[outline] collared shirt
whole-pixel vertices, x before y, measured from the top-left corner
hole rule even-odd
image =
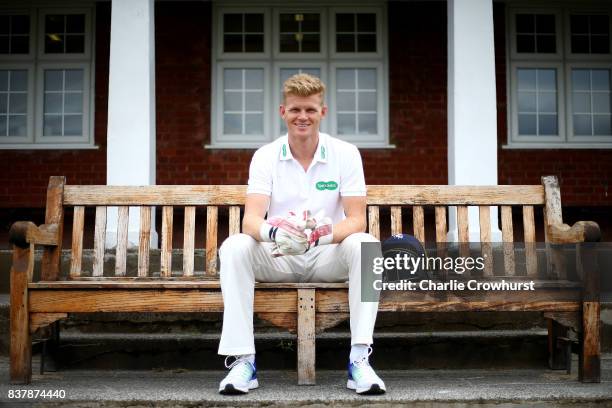
[[[319,133],[319,142],[313,160],[306,171],[292,155],[286,135],[258,149],[253,156],[250,167],[247,194],[252,193],[265,194],[271,197],[267,216],[285,216],[290,211],[310,210],[315,215],[331,217],[333,224],[346,218],[340,197],[366,195],[366,188],[361,157],[356,146],[323,133]]]

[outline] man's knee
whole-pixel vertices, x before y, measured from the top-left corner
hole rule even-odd
[[[372,235],[368,233],[359,232],[352,234],[345,238],[342,244],[346,244],[349,246],[355,246],[360,247],[361,243],[368,242],[380,242],[377,238]]]
[[[239,256],[249,254],[257,244],[257,241],[249,235],[241,233],[229,236],[223,243],[219,249],[219,253],[220,257],[228,256],[232,257],[235,256]]]

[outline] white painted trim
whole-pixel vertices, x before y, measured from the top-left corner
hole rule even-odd
[[[25,8],[22,7],[18,8],[8,8],[0,10],[0,15],[27,15],[30,19],[29,46],[29,54],[0,54],[3,61],[17,61],[32,60],[36,57],[34,51],[36,43],[35,33],[36,33],[35,27],[37,26],[36,12],[31,8]]]
[[[34,126],[33,122],[34,114],[34,102],[35,98],[34,94],[35,84],[35,76],[34,63],[0,63],[0,70],[26,70],[28,78],[27,85],[27,116],[26,121],[27,129],[25,137],[5,136],[0,137],[0,149],[5,149],[7,145],[23,143],[33,143],[34,137]]]
[[[566,61],[595,61],[610,60],[612,57],[612,33],[609,32],[609,39],[610,53],[606,54],[595,54],[573,53],[571,51],[571,32],[570,15],[608,15],[609,19],[609,29],[612,30],[612,8],[604,9],[606,8],[583,8],[574,7],[565,10],[564,14],[565,30],[564,34],[565,48],[564,47]]]
[[[271,35],[270,31],[271,21],[270,12],[269,8],[263,7],[233,7],[219,6],[215,3],[213,14],[213,28],[216,34],[213,38],[213,49],[216,49],[216,55],[219,60],[238,60],[242,61],[268,59],[271,54]],[[251,52],[227,53],[223,51],[223,15],[227,13],[230,14],[235,13],[239,14],[260,13],[264,14],[264,38],[263,40],[264,52],[260,53]]]
[[[32,144],[23,144],[11,143],[13,144],[0,145],[0,150],[96,150],[101,147],[99,145],[89,144],[77,144],[73,143],[59,144],[46,144],[42,143]]]
[[[564,75],[563,64],[559,62],[543,62],[516,62],[511,64],[511,105],[508,106],[508,110],[511,114],[511,120],[512,126],[509,133],[513,142],[560,143],[565,141],[565,122],[563,119],[565,116],[565,106]],[[540,69],[553,68],[557,69],[557,82],[558,132],[558,136],[518,135],[518,109],[517,82],[516,73],[518,68],[538,68]]]
[[[38,10],[38,32],[37,36],[38,42],[38,58],[41,60],[50,60],[54,61],[63,60],[90,60],[92,52],[92,18],[93,13],[91,8],[73,8],[59,7],[57,8],[43,8]],[[72,53],[68,54],[52,53],[45,53],[44,46],[44,39],[45,31],[44,27],[45,23],[45,16],[48,14],[85,14],[84,53]]]
[[[612,149],[612,143],[562,143],[556,144],[532,143],[528,143],[520,143],[506,144],[501,146],[503,150],[513,150],[536,149],[556,150],[559,149]]]
[[[275,61],[285,59],[298,60],[302,59],[307,60],[326,59],[328,54],[327,40],[328,36],[327,9],[318,8],[314,8],[310,7],[298,8],[277,8],[273,9],[273,27],[272,31],[273,57]],[[299,53],[280,52],[280,13],[318,13],[320,16],[320,29],[319,33],[320,37],[320,52],[316,53]]]
[[[386,8],[376,7],[359,7],[334,7],[330,8],[329,17],[330,33],[328,41],[329,41],[330,58],[333,60],[350,59],[383,59],[385,54],[386,46],[386,30],[383,29],[386,25]],[[359,52],[351,53],[340,53],[336,52],[336,32],[335,15],[338,13],[349,13],[353,14],[360,13],[376,13],[376,41],[377,53],[372,53]]]
[[[513,8],[508,11],[509,16],[510,42],[510,54],[513,61],[521,59],[533,61],[534,60],[561,60],[563,57],[563,43],[562,39],[563,35],[563,24],[562,13],[560,9],[556,8],[545,9],[540,7],[536,8]],[[555,28],[556,52],[555,54],[549,53],[545,54],[535,53],[518,53],[516,50],[516,21],[515,16],[518,14],[535,14],[533,15],[544,14],[548,15],[551,14],[555,16]]]

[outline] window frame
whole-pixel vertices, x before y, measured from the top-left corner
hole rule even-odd
[[[384,18],[386,22],[386,7],[363,7],[365,6],[351,7],[344,6],[342,7],[330,7],[329,18],[330,31],[329,40],[330,60],[355,59],[386,59],[386,54],[383,47],[387,46],[386,36],[383,23]],[[353,14],[366,13],[376,13],[376,40],[377,52],[356,52],[352,53],[336,51],[336,33],[337,33],[335,16],[340,13],[349,13]]]
[[[571,61],[582,61],[586,60],[591,61],[605,61],[612,60],[612,12],[609,10],[601,9],[597,10],[572,8],[566,11],[564,18],[565,24],[565,32],[564,36],[565,46],[564,53],[565,51],[565,59],[568,63]],[[609,18],[609,40],[610,54],[604,54],[573,53],[571,50],[571,15],[585,15],[590,16],[599,14],[607,14]]]
[[[552,8],[548,9],[544,8],[518,8],[509,10],[509,21],[507,22],[510,29],[510,53],[512,61],[519,59],[524,60],[563,60],[563,44],[562,37],[565,30],[564,23],[561,10],[557,8]],[[556,53],[538,54],[540,53],[521,53],[517,52],[517,46],[516,37],[517,33],[516,28],[516,14],[532,14],[536,15],[551,14],[555,16],[555,31]]]
[[[7,15],[11,16],[16,15],[28,15],[30,19],[29,44],[28,42],[29,51],[28,54],[0,54],[0,58],[7,62],[14,62],[27,61],[31,60],[35,57],[34,50],[36,42],[35,37],[36,34],[35,27],[37,27],[37,17],[35,12],[31,8],[0,9],[0,15]]]
[[[27,100],[26,104],[28,111],[26,119],[26,124],[27,128],[25,137],[17,136],[0,136],[0,149],[2,149],[3,144],[22,144],[33,143],[34,139],[34,130],[33,117],[35,98],[33,94],[34,92],[34,86],[35,76],[33,64],[25,63],[0,63],[0,70],[26,70],[28,74],[28,78],[27,85],[28,89],[27,94]]]
[[[327,28],[328,28],[327,11],[325,8],[307,7],[302,9],[298,7],[279,7],[273,9],[273,26],[271,35],[272,39],[273,59],[275,60],[289,59],[293,60],[302,59],[306,60],[319,59],[323,59],[327,58],[328,53],[326,37],[328,36]],[[280,14],[291,13],[299,13],[316,13],[320,14],[320,52],[316,53],[282,53],[280,50],[280,40],[279,36],[280,32]]]
[[[271,53],[270,38],[270,12],[268,7],[240,7],[224,6],[219,8],[212,14],[217,18],[213,18],[213,47],[217,46],[216,53],[217,59],[230,60],[242,60],[240,61],[266,59],[270,58]],[[223,26],[224,14],[235,14],[243,14],[260,13],[264,14],[264,42],[263,40],[264,51],[260,53],[250,52],[224,52],[223,46],[224,24]],[[213,66],[215,61],[213,58]]]
[[[37,36],[38,42],[38,58],[41,62],[50,60],[54,61],[63,60],[69,61],[80,60],[91,60],[93,38],[92,19],[92,10],[88,8],[71,8],[67,7],[49,8],[38,9],[38,32]],[[52,14],[85,14],[84,53],[46,53],[44,48],[45,24],[45,16]]]

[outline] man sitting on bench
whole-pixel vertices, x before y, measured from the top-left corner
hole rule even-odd
[[[366,188],[360,154],[356,146],[319,132],[319,124],[328,111],[324,101],[325,86],[319,79],[307,74],[297,74],[288,79],[283,85],[283,103],[280,107],[280,114],[287,126],[288,134],[256,150],[251,162],[243,223],[243,233],[230,236],[220,248],[220,277],[224,303],[223,327],[218,353],[226,356],[226,366],[230,371],[220,384],[219,393],[224,394],[243,394],[258,386],[255,364],[253,324],[254,282],[349,282],[349,296],[351,344],[347,387],[361,394],[379,394],[385,392],[385,385],[368,363],[378,302],[361,302],[361,243],[379,241],[366,232]],[[230,356],[235,359],[228,365]]]

